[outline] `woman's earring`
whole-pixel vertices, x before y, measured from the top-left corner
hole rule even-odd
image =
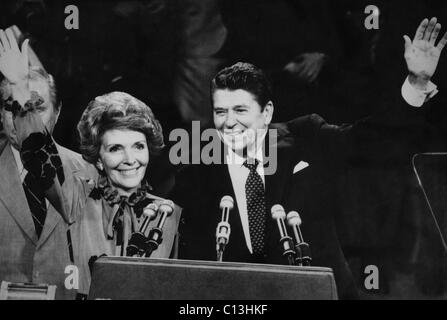
[[[103,166],[103,165],[99,160],[96,165],[97,169],[102,173],[104,169]]]

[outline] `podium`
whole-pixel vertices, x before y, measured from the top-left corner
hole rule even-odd
[[[336,286],[332,270],[328,268],[257,264],[185,260],[119,257],[101,257],[94,264],[92,271],[92,279],[88,299],[116,299],[179,300],[315,300],[337,300]]]

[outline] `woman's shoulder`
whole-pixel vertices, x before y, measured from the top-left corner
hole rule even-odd
[[[172,207],[173,212],[172,214],[177,217],[180,217],[182,209],[181,207],[171,200],[161,197],[158,196],[148,192],[147,191],[145,197],[149,203],[154,203],[159,207],[164,204],[165,205]]]
[[[160,204],[165,204],[174,206],[174,210],[181,208],[171,200],[166,198],[160,197],[152,193],[148,192],[146,192],[146,196],[145,194],[146,199],[150,200],[158,206],[162,205]]]

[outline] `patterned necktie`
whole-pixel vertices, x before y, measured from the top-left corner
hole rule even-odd
[[[257,173],[256,169],[259,163],[257,159],[246,161],[242,164],[250,170],[250,171],[245,184],[248,218],[250,238],[252,244],[253,254],[262,254],[264,250],[266,217],[265,191],[261,176]]]
[[[40,183],[29,173],[25,177],[23,182],[23,186],[25,193],[29,206],[31,212],[37,235],[40,237],[44,224],[47,213],[46,203],[45,199],[44,192]]]

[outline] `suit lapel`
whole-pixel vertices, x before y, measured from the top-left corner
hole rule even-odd
[[[2,181],[0,184],[0,200],[5,206],[17,223],[35,245],[37,242],[37,236],[28,203],[22,186],[13,154],[10,146],[8,143],[3,149],[3,151],[0,156],[0,177],[2,177]]]
[[[283,199],[284,191],[287,186],[288,180],[289,163],[291,158],[291,153],[293,152],[287,142],[279,137],[273,138],[270,132],[268,132],[263,145],[263,156],[265,176],[265,190],[267,210],[269,214],[271,206],[276,204],[280,204]],[[276,163],[276,171],[268,173],[266,169],[268,166],[272,166],[272,162]]]
[[[58,212],[56,210],[50,203],[48,206],[47,214],[42,232],[42,233],[38,240],[37,244],[37,248],[39,248],[47,239],[55,228],[58,223],[62,220],[62,218]]]

